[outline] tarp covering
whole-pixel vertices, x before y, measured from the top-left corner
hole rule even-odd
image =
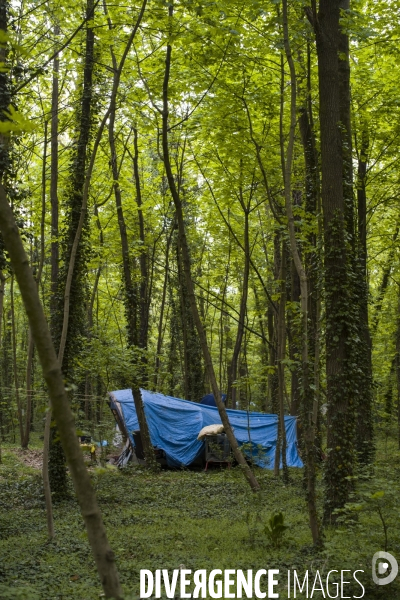
[[[200,399],[200,404],[216,407],[216,403],[215,398],[213,394],[208,394],[204,396],[203,396],[201,400]],[[221,394],[221,398],[224,403],[226,402],[226,394]]]
[[[202,428],[208,425],[222,423],[217,408],[152,392],[141,390],[145,412],[153,445],[165,451],[168,465],[172,467],[188,466],[198,458],[204,450],[204,442],[196,439]],[[249,457],[253,455],[255,463],[264,468],[273,469],[278,427],[278,415],[227,409],[228,416],[236,438],[245,454]],[[131,389],[110,392],[111,401],[116,401],[116,405],[119,409],[132,443],[134,445],[132,431],[139,429],[139,426]],[[296,417],[286,416],[285,421],[287,440],[287,463],[289,467],[302,467],[303,464],[297,452],[296,429]]]

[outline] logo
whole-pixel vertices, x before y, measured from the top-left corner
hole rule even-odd
[[[386,585],[394,581],[394,580],[398,574],[398,564],[396,560],[392,554],[382,551],[381,551],[374,554],[372,561],[372,575],[374,583],[378,585]],[[386,575],[383,577],[381,576]]]

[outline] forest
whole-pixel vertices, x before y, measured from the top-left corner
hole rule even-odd
[[[139,569],[294,569],[323,577],[331,570],[359,570],[365,597],[354,582],[343,588],[299,590],[298,597],[400,598],[399,582],[377,584],[371,577],[371,559],[380,550],[400,557],[400,532],[397,522],[400,506],[400,221],[398,188],[400,177],[400,0],[109,0],[0,0],[0,599],[139,598]],[[196,403],[212,392],[235,461],[232,468],[160,470],[156,462],[141,389]],[[115,421],[108,405],[110,391],[131,389],[143,444],[144,464],[117,468],[107,460],[115,452]],[[274,465],[261,469],[237,440],[229,416],[233,410],[277,415]],[[286,417],[297,418],[297,446],[304,468],[288,467]],[[88,447],[79,443],[78,435],[91,439]],[[290,598],[290,587],[279,592]]]

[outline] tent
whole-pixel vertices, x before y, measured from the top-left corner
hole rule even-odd
[[[152,444],[165,452],[168,466],[173,467],[189,466],[204,453],[204,441],[198,441],[197,436],[201,429],[207,425],[221,423],[217,408],[145,390],[141,390],[145,413],[149,428]],[[247,411],[226,409],[236,438],[243,451],[248,458],[252,456],[255,463],[264,468],[273,469],[278,427],[278,415]],[[133,431],[138,430],[139,426],[131,389],[110,392],[110,407],[121,430],[129,436],[130,443],[134,446]],[[291,468],[304,466],[297,452],[296,427],[296,417],[286,416],[285,421],[287,441],[287,463]]]
[[[213,394],[208,394],[204,396],[200,399],[200,404],[216,407],[216,403],[215,398]],[[222,393],[221,396],[222,401],[226,404],[226,394]]]

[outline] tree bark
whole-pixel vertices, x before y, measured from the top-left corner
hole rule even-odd
[[[51,215],[51,287],[50,310],[50,320],[51,332],[54,337],[57,325],[56,323],[57,315],[57,286],[59,270],[59,244],[58,240],[59,232],[59,213],[58,190],[58,165],[59,161],[58,156],[59,146],[58,142],[59,130],[59,58],[57,54],[53,61],[52,95],[51,100],[51,128],[50,151],[51,156],[50,175],[50,193]],[[57,37],[60,32],[59,24],[54,24],[54,36]]]
[[[94,46],[94,29],[89,24],[86,28],[85,53],[82,90],[76,124],[75,143],[65,206],[66,216],[66,224],[61,247],[61,256],[64,266],[59,270],[57,282],[57,313],[55,317],[54,339],[58,342],[58,357],[66,379],[71,381],[73,374],[73,357],[77,350],[79,338],[84,332],[86,314],[84,309],[85,297],[86,266],[87,262],[82,241],[88,229],[87,205],[88,185],[85,185],[88,177],[87,158],[91,132],[93,113],[92,108],[93,96]],[[49,476],[51,488],[56,498],[63,499],[67,494],[65,459],[56,431],[53,427],[50,433],[49,456]],[[94,19],[94,0],[86,0],[86,17]]]
[[[0,74],[0,120],[7,120],[6,113],[11,101],[11,95],[9,71],[7,68],[3,68]],[[0,133],[0,180],[5,186],[7,176],[10,170],[10,154],[9,150],[10,140],[10,136],[4,133]],[[1,0],[0,5],[0,30],[7,32],[8,28],[9,4],[8,0]],[[0,48],[0,62],[7,65],[7,59],[8,49],[7,44],[2,44]],[[0,243],[1,252],[3,255],[3,250],[1,240]]]
[[[51,107],[50,170],[50,194],[51,216],[51,278],[50,287],[51,291],[50,308],[50,331],[54,341],[57,330],[57,298],[59,267],[59,212],[58,189],[58,156],[59,146],[58,142],[59,128],[59,57],[56,53],[53,62],[53,71],[52,86]],[[44,488],[48,534],[50,540],[55,536],[53,517],[53,511],[49,471],[49,465],[51,426],[51,408],[49,405],[46,417],[44,434],[42,475]],[[61,462],[63,458],[60,448],[56,448],[56,464]],[[55,22],[54,29],[54,37],[58,36],[60,32],[59,24]],[[64,479],[64,468],[60,468],[62,478]],[[30,330],[30,335],[33,344],[33,338]]]
[[[350,66],[349,45],[349,38],[347,33],[343,31],[339,24],[338,49],[338,71],[339,87],[340,121],[342,146],[343,168],[343,194],[345,205],[345,219],[347,231],[349,236],[352,255],[355,256],[355,242],[356,238],[355,234],[354,211],[353,176],[352,141],[351,114]],[[350,6],[350,0],[340,0],[339,4],[340,16],[343,11],[348,11]]]
[[[179,230],[180,244],[182,250],[183,262],[189,299],[193,316],[199,336],[206,368],[222,423],[235,457],[245,477],[253,491],[259,491],[260,487],[253,473],[245,460],[236,440],[219,390],[203,324],[200,317],[196,302],[192,277],[189,251],[186,236],[182,206],[171,167],[169,155],[168,128],[169,111],[168,100],[169,80],[170,74],[172,46],[168,42],[166,56],[163,89],[162,134],[162,141],[163,157],[168,183],[175,207]],[[173,6],[169,4],[169,19],[171,24],[173,13]]]
[[[397,225],[392,237],[392,244],[386,261],[384,267],[381,281],[379,286],[377,295],[373,307],[373,311],[371,327],[371,332],[373,336],[378,329],[381,313],[382,306],[387,288],[389,283],[397,248],[395,244],[396,240],[397,240],[400,229],[399,225]]]
[[[154,387],[157,391],[159,383],[158,378],[160,368],[161,360],[161,355],[163,339],[163,329],[164,313],[165,307],[169,273],[169,257],[170,247],[172,236],[173,231],[172,228],[170,233],[167,237],[167,241],[165,255],[165,270],[163,288],[160,309],[160,313],[158,325],[157,344],[156,359],[155,363],[154,380]]]
[[[397,416],[398,438],[398,445],[400,450],[400,287],[399,285],[398,294],[398,300],[397,304],[398,306],[397,315],[396,340],[396,359],[395,363],[396,375],[397,399]]]
[[[6,278],[4,275],[3,271],[0,270],[0,348],[2,347],[3,331],[3,311],[4,307],[5,287]]]
[[[244,205],[244,202],[241,198],[241,203],[244,214],[245,223],[244,224],[244,260],[243,281],[241,287],[242,291],[241,298],[236,338],[233,353],[228,372],[228,383],[226,405],[234,409],[237,409],[237,389],[236,385],[238,365],[239,356],[242,344],[246,316],[250,267],[250,251],[249,228],[249,207]],[[240,197],[242,198],[242,192],[240,189]]]
[[[281,459],[283,470],[283,480],[287,483],[289,479],[286,455],[287,446],[284,413],[285,384],[284,361],[286,353],[286,268],[287,259],[286,244],[284,240],[282,242],[281,260],[280,281],[280,294],[278,318],[277,329],[277,358],[278,380],[278,414],[277,441],[275,457],[274,470],[275,476],[279,477]]]
[[[116,99],[120,78],[120,71],[112,48],[110,48],[114,71],[113,93],[110,104],[108,133],[111,156],[111,165],[115,200],[117,212],[121,244],[123,268],[123,278],[125,290],[125,311],[127,320],[128,346],[133,349],[139,345],[138,326],[137,314],[138,308],[136,287],[133,282],[131,267],[131,261],[127,231],[123,209],[121,189],[119,183],[119,177],[114,129],[116,113]],[[138,369],[140,373],[139,379],[136,374],[132,386],[132,393],[138,418],[145,459],[149,469],[158,470],[144,409],[139,380],[142,375],[142,369]],[[139,366],[136,356],[133,360],[133,368],[136,372]],[[110,30],[113,29],[110,19],[106,13]],[[147,324],[141,332],[147,336]],[[132,35],[126,49],[133,43]],[[145,273],[147,277],[147,267]],[[138,199],[138,203],[142,201]]]
[[[261,305],[255,282],[253,282],[253,290],[255,305],[259,323],[262,339],[262,350],[261,355],[264,368],[268,367],[269,357],[269,347],[265,332],[265,312],[263,315],[263,310]],[[267,402],[268,394],[267,383],[267,379],[263,371],[263,378],[260,385],[263,402],[262,406],[265,411],[268,412]]]
[[[101,515],[83,458],[74,424],[74,420],[67,397],[62,373],[54,348],[33,275],[10,207],[7,201],[3,186],[0,185],[0,229],[14,270],[30,325],[50,397],[52,408],[68,463],[83,517],[103,588],[106,597],[121,599],[122,593],[113,553],[109,545]]]
[[[339,48],[341,43],[340,18],[341,0],[320,0],[319,11],[314,20],[319,67],[318,71],[319,83],[322,178],[322,201],[324,222],[326,314],[326,362],[328,410],[327,415],[328,424],[327,443],[328,451],[325,470],[325,506],[324,519],[326,523],[335,521],[334,509],[343,507],[348,500],[350,488],[349,477],[353,476],[354,453],[355,411],[352,390],[353,376],[348,349],[353,325],[348,314],[352,304],[352,292],[348,274],[352,267],[346,248],[346,207],[343,184],[345,175],[341,116],[342,118],[339,67]]]
[[[269,405],[268,410],[274,414],[278,414],[279,407],[278,396],[278,389],[279,385],[278,380],[277,357],[277,330],[278,312],[275,306],[269,303],[268,308],[268,335],[270,342],[270,352],[269,365],[270,369],[268,381],[269,387]],[[280,236],[279,231],[275,231],[274,236],[274,262],[273,269],[274,281],[275,283],[279,281],[280,266],[281,257],[280,252]]]
[[[360,349],[362,353],[361,359],[362,379],[360,383],[361,392],[358,396],[357,413],[356,447],[360,464],[371,464],[374,455],[372,403],[372,349],[369,325],[368,305],[369,293],[369,287],[367,265],[367,204],[366,183],[369,140],[368,124],[363,122],[361,134],[361,147],[359,153],[357,191],[357,203],[358,225],[357,269],[359,273],[357,284],[359,311]]]
[[[147,349],[149,314],[148,289],[149,285],[148,266],[148,262],[147,251],[145,245],[145,229],[142,205],[142,198],[139,165],[138,132],[136,126],[134,129],[134,147],[133,168],[136,193],[136,199],[138,210],[139,232],[139,238],[141,242],[141,251],[139,259],[141,278],[139,288],[139,347],[145,350]]]
[[[176,241],[176,248],[178,275],[178,287],[180,303],[180,325],[182,333],[183,349],[183,367],[185,396],[188,400],[199,401],[203,395],[203,371],[201,350],[188,295],[182,252],[180,245],[179,235]],[[204,314],[202,318],[204,322]]]
[[[49,476],[48,462],[49,458],[49,445],[51,424],[52,414],[51,407],[49,407],[46,416],[44,434],[43,457],[42,475],[46,509],[46,514],[48,537],[49,541],[55,538],[55,533],[53,515],[53,509]]]
[[[291,253],[300,281],[300,303],[302,338],[302,379],[303,421],[306,456],[307,480],[307,498],[310,526],[314,543],[320,543],[320,533],[316,507],[315,462],[315,450],[314,446],[316,426],[315,417],[315,398],[310,387],[309,362],[308,319],[308,277],[297,244],[295,232],[295,223],[292,206],[292,196],[291,181],[296,124],[297,120],[296,111],[297,92],[295,68],[290,45],[288,29],[288,23],[287,0],[283,0],[283,21],[284,45],[291,76],[290,128],[284,168],[285,204],[288,225]]]
[[[20,438],[21,447],[23,447],[24,436],[22,408],[19,390],[18,365],[17,356],[17,346],[16,333],[15,312],[14,289],[14,275],[12,275],[11,280],[10,292],[11,302],[11,320],[12,342],[13,367],[14,385],[16,402],[17,406],[18,422],[19,426]]]
[[[46,174],[47,152],[47,138],[48,124],[45,120],[44,135],[44,144],[42,166],[42,202],[41,211],[40,242],[40,253],[38,270],[36,276],[37,285],[39,289],[45,256],[45,228],[46,206]],[[34,344],[30,329],[29,327],[28,332],[28,346],[27,355],[26,378],[26,391],[27,397],[24,433],[22,448],[28,448],[31,428],[32,404],[32,374],[33,364]]]

